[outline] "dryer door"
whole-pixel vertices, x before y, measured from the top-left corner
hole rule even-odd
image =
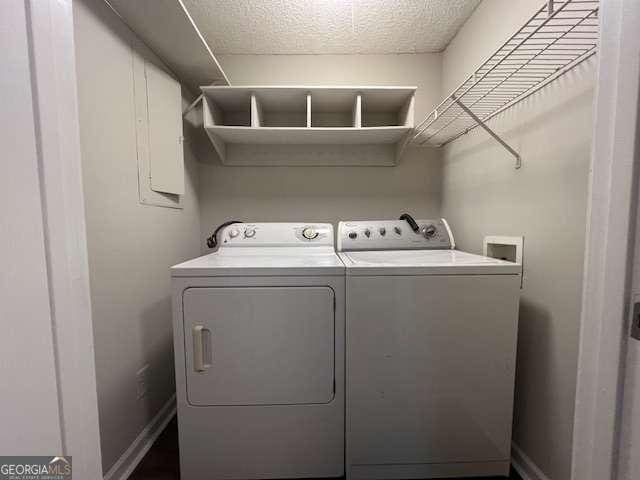
[[[183,295],[187,390],[189,404],[203,406],[226,405],[280,405],[329,403],[334,397],[334,291],[328,287],[198,287],[186,289]]]

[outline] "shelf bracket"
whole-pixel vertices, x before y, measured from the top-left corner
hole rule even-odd
[[[498,135],[491,129],[476,115],[463,103],[455,97],[453,97],[454,100],[459,107],[466,113],[482,128],[499,143],[510,153],[514,156],[516,160],[515,167],[517,169],[521,168],[521,158],[518,152],[517,152]]]
[[[203,94],[201,93],[182,113],[183,117],[184,117],[190,112],[201,102],[203,98]]]

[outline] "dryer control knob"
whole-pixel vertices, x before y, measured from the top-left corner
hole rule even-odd
[[[365,229],[364,232],[365,235],[368,239],[371,235],[371,233],[370,229]]]
[[[379,229],[379,233],[381,236],[385,236],[386,234],[386,228],[384,227],[380,227]]]
[[[229,234],[230,238],[234,238],[238,236],[239,235],[239,231],[236,229],[231,229],[229,232]]]
[[[402,231],[400,227],[396,226],[394,227],[394,231],[397,235],[401,235]]]
[[[348,237],[353,240],[355,240],[357,237],[357,233],[353,231],[352,231],[348,233]]]
[[[247,228],[244,232],[245,239],[246,238],[251,238],[255,236],[256,232],[256,230],[252,228]]]
[[[302,234],[305,239],[312,240],[318,237],[318,232],[312,227],[307,227],[303,229]]]
[[[424,226],[422,230],[423,235],[426,239],[430,239],[434,237],[437,232],[437,231],[436,227],[432,224],[431,224]]]

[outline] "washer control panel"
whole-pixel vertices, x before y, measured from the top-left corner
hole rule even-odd
[[[417,220],[418,231],[414,231],[406,220],[343,221],[338,226],[337,251],[374,250],[398,250],[421,249],[453,249],[455,245],[452,233],[445,219],[435,220]]]
[[[266,223],[240,223],[229,225],[220,233],[219,240],[221,248],[232,247],[299,246],[333,246],[333,226],[329,224],[264,222]]]

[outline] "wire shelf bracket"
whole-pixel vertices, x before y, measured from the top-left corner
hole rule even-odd
[[[463,110],[482,128],[492,137],[506,149],[510,154],[514,156],[516,160],[515,167],[517,169],[521,168],[521,158],[518,152],[515,150],[507,143],[478,117],[465,105],[461,101],[454,97],[453,96],[457,105]]]
[[[526,98],[597,53],[599,33],[599,0],[545,0],[544,5],[512,36],[416,126],[408,140],[409,144],[421,146],[442,147],[479,126],[516,158],[515,168],[520,168],[522,164],[520,154],[487,125],[492,118]]]

